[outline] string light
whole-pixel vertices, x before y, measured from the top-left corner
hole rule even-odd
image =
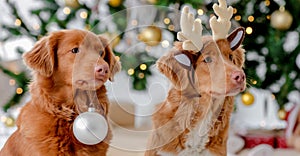
[[[174,25],[169,25],[168,28],[170,31],[174,31],[175,27]]]
[[[15,123],[15,120],[11,117],[7,117],[5,123],[5,125],[9,127],[13,127]]]
[[[276,97],[273,93],[271,96],[274,101],[276,98]]]
[[[233,14],[236,14],[237,13],[237,9],[235,8],[233,8]]]
[[[169,47],[169,41],[165,40],[161,42],[162,47],[165,48]]]
[[[142,79],[145,77],[144,73],[139,73],[138,76],[141,80]]]
[[[22,23],[23,22],[19,19],[16,19],[15,22],[15,26],[20,26]]]
[[[271,16],[269,14],[268,16],[267,14],[266,19],[270,20]]]
[[[246,30],[247,35],[248,34],[252,34],[253,30],[251,27],[247,27]]]
[[[197,11],[198,15],[203,15],[204,13],[205,12],[201,9],[198,9]]]
[[[255,85],[257,84],[257,81],[256,80],[252,80],[252,84]]]
[[[63,13],[67,15],[71,13],[71,9],[68,7],[64,7],[63,9]]]
[[[248,16],[248,20],[249,22],[253,22],[254,20],[254,16]]]
[[[270,4],[270,0],[266,0],[265,3],[266,6],[269,6]]]
[[[120,61],[120,57],[119,56],[115,56],[115,59],[118,61]]]
[[[263,127],[267,126],[266,125],[266,121],[264,120],[260,122],[260,126]]]
[[[136,20],[132,20],[131,23],[131,25],[136,26],[138,25],[138,21]]]
[[[16,82],[14,79],[10,79],[9,81],[9,85],[14,86]]]
[[[165,18],[164,21],[165,24],[169,24],[170,23],[170,19],[169,18]]]
[[[86,19],[88,15],[86,11],[83,11],[80,13],[80,17],[84,19]]]
[[[36,30],[39,30],[40,29],[40,25],[38,24],[36,24],[32,27]]]
[[[7,117],[5,116],[1,116],[1,122],[3,122],[4,123],[7,119]]]
[[[21,88],[17,88],[16,91],[17,94],[22,94],[23,93],[23,89]]]
[[[135,71],[133,71],[135,70],[131,68],[127,71],[128,75],[133,75]]]
[[[145,64],[141,64],[140,67],[141,70],[146,70],[147,69],[147,65]]]
[[[233,18],[237,21],[240,21],[241,20],[241,16],[239,15],[237,15]]]

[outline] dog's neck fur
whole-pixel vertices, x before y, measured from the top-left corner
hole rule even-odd
[[[111,138],[111,131],[109,130],[105,140],[99,144],[92,146],[83,144],[76,140],[73,134],[72,127],[74,120],[79,113],[73,97],[72,86],[65,85],[64,88],[63,86],[51,83],[51,78],[39,78],[40,81],[33,81],[30,85],[31,99],[24,107],[21,111],[17,121],[18,131],[23,132],[20,134],[27,138],[37,140],[31,148],[39,147],[41,149],[45,149],[45,151],[37,151],[44,155],[47,151],[49,155],[92,155],[96,153],[100,150],[108,147],[108,143]],[[98,99],[104,106],[105,117],[107,113],[108,100],[105,93],[105,86],[103,86],[97,90]],[[32,114],[30,120],[23,120],[28,114]],[[34,122],[34,124],[29,124],[29,122]],[[39,130],[44,129],[44,132]],[[43,117],[43,120],[39,119]]]
[[[223,108],[228,106],[224,106],[227,100],[227,97],[214,98],[208,94],[202,93],[201,97],[195,96],[191,98],[190,94],[186,94],[185,91],[176,90],[175,88],[171,88],[169,92],[166,103],[166,107],[172,108],[176,108],[176,110],[172,109],[168,110],[174,112],[172,119],[168,122],[174,122],[170,126],[166,126],[162,133],[166,133],[165,130],[170,131],[170,138],[164,138],[171,141],[175,137],[180,137],[179,140],[184,140],[184,142],[179,149],[179,146],[171,153],[176,153],[180,155],[193,154],[197,153],[196,155],[202,152],[208,152],[203,149],[210,149],[206,147],[213,142],[215,138],[214,137],[220,133],[219,130],[223,128],[224,130],[224,125],[228,124],[224,119],[224,123],[220,122],[219,116],[224,115],[224,111]],[[164,123],[167,125],[170,123]],[[167,106],[172,105],[174,106]]]
[[[46,107],[41,110],[56,110],[55,116],[56,115],[57,116],[62,115],[62,118],[66,118],[66,116],[75,116],[80,113],[79,108],[81,111],[83,110],[87,111],[86,101],[91,99],[86,99],[79,97],[81,96],[74,97],[75,90],[74,89],[71,85],[67,85],[65,84],[61,85],[58,83],[52,81],[54,81],[51,77],[49,78],[44,77],[39,75],[35,75],[39,77],[39,78],[35,80],[43,80],[41,81],[35,81],[31,82],[30,87],[31,96],[32,100],[37,101],[41,101],[35,103],[44,103],[44,105],[40,105],[37,107]],[[106,105],[107,103],[107,98],[106,94],[102,94],[102,93],[106,93],[106,89],[104,85],[102,87],[95,91],[95,95],[93,96],[94,100]],[[101,114],[107,115],[107,110],[101,107]],[[96,111],[98,107],[96,105]],[[50,106],[53,109],[49,109]],[[58,114],[57,112],[62,112]],[[77,101],[79,102],[81,103],[77,103]],[[49,112],[47,113],[51,113],[53,112]]]
[[[167,103],[170,104],[177,104],[177,111],[185,107],[190,107],[191,110],[188,111],[183,114],[190,116],[191,122],[190,126],[194,127],[196,122],[200,119],[204,118],[207,112],[211,112],[217,116],[214,117],[217,117],[219,112],[223,105],[225,100],[225,96],[217,98],[213,97],[209,94],[203,93],[201,93],[201,96],[196,96],[200,94],[195,93],[189,94],[184,91],[177,90],[173,87],[169,92],[169,94],[167,98]],[[182,95],[179,98],[178,95]],[[174,117],[176,116],[175,112]],[[185,128],[189,128],[191,127],[187,127]],[[182,116],[177,116],[179,117],[181,117]]]

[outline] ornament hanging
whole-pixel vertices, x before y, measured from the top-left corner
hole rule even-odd
[[[108,4],[113,7],[118,7],[122,4],[122,0],[109,0]]]
[[[285,120],[287,116],[287,112],[283,109],[279,109],[278,111],[278,115],[279,119],[284,120]]]
[[[155,26],[148,26],[147,28],[143,29],[139,35],[138,34],[138,38],[141,42],[142,40],[146,45],[151,46],[155,46],[159,44],[162,38],[162,34],[161,29]]]
[[[73,133],[76,139],[82,143],[88,145],[94,145],[99,143],[104,140],[107,135],[108,131],[108,125],[106,120],[103,116],[96,112],[94,108],[90,107],[88,111],[80,114],[76,118],[73,124]]]
[[[71,8],[75,9],[79,7],[80,5],[78,1],[79,0],[65,0],[65,5]]]
[[[289,29],[292,24],[293,20],[293,18],[291,14],[287,11],[285,10],[284,6],[281,6],[279,10],[277,10],[271,14],[271,20],[270,18],[271,26],[274,28],[280,30],[285,30]]]
[[[247,93],[246,91],[243,95],[242,93],[241,99],[243,104],[247,106],[249,106],[253,104],[255,100],[255,99],[252,93],[251,93],[247,91]]]

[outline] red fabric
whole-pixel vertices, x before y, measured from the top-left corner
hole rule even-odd
[[[243,147],[248,148],[252,148],[258,145],[263,144],[267,144],[273,147],[274,147],[275,143],[275,138],[272,136],[257,135],[251,134],[253,135],[248,135],[243,137],[245,141],[245,146]]]
[[[276,148],[288,148],[286,141],[286,138],[283,136],[278,136],[274,139],[276,139]]]
[[[287,145],[285,136],[283,132],[270,131],[266,133],[267,132],[262,132],[258,131],[244,136],[242,136],[243,140],[244,138],[245,144],[244,148],[252,148],[258,145],[263,144],[267,144],[273,147],[274,148],[288,148]]]

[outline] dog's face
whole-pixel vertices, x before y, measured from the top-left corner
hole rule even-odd
[[[106,40],[100,36],[87,31],[79,30],[64,30],[51,33],[48,37],[43,37],[40,41],[36,43],[33,49],[23,55],[25,62],[37,75],[52,79],[58,87],[66,85],[71,86],[76,89],[89,90],[96,90],[102,86],[108,79],[112,80],[115,73],[120,70],[120,65],[111,50]]]
[[[169,78],[175,87],[180,90],[186,90],[193,93],[195,91],[200,94],[208,94],[216,97],[225,96],[234,96],[245,89],[245,75],[242,69],[244,61],[244,50],[239,47],[244,37],[244,29],[238,29],[231,34],[227,39],[218,40],[216,43],[211,36],[206,36],[202,38],[204,45],[202,50],[198,53],[182,50],[182,43],[178,42],[174,51],[158,60],[157,64],[160,71]]]

